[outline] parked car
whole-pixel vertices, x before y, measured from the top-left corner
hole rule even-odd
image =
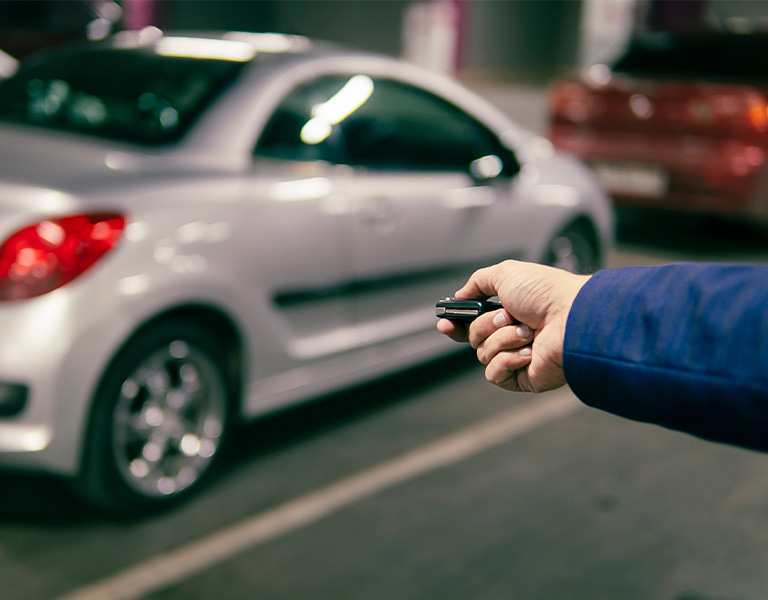
[[[599,267],[612,238],[611,206],[590,173],[575,159],[557,154],[547,140],[529,133],[453,80],[391,58],[276,34],[172,35],[151,29],[120,33],[106,41],[63,49],[25,63],[0,86],[0,465],[68,476],[89,501],[115,513],[131,514],[169,505],[201,485],[235,424],[457,349],[436,332],[434,303],[458,288],[475,268],[512,256],[585,272]]]
[[[768,149],[768,70],[759,58],[768,51],[768,34],[681,34],[659,33],[634,37],[624,53],[610,66],[595,64],[579,75],[558,79],[549,87],[550,138],[556,147],[580,157],[592,167],[617,205],[766,220],[768,216],[768,169],[765,162]]]

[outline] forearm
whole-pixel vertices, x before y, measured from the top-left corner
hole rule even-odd
[[[567,323],[563,357],[566,380],[580,399],[587,404],[628,418],[654,423],[710,439],[768,450],[768,267],[729,267],[717,265],[671,265],[666,267],[607,270],[596,274],[582,289],[572,307]]]

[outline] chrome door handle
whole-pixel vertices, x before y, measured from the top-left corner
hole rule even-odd
[[[361,219],[363,223],[379,231],[385,232],[393,230],[396,224],[396,218],[392,203],[389,199],[381,197],[377,197],[366,200],[360,212]]]
[[[452,189],[445,192],[441,201],[441,206],[453,210],[461,210],[489,206],[495,203],[496,197],[496,193],[491,187],[485,186],[473,186],[469,187]]]

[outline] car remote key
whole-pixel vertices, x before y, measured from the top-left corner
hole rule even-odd
[[[436,303],[436,316],[439,318],[446,318],[459,321],[470,322],[482,314],[489,312],[503,307],[499,302],[494,302],[485,300],[461,300],[450,297],[441,300]]]

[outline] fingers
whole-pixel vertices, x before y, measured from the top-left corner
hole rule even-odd
[[[468,328],[465,324],[442,318],[437,321],[437,328],[440,332],[457,342],[468,342]]]
[[[486,368],[485,373],[486,380],[491,383],[506,390],[518,392],[523,391],[532,391],[526,367],[530,364],[531,357],[529,346],[517,351],[503,352],[497,355]],[[525,356],[521,354],[525,350],[529,351]]]
[[[533,332],[527,325],[516,323],[506,311],[502,309],[477,319],[470,328],[469,339],[472,346],[476,348],[478,360],[487,367],[485,373],[487,381],[510,391],[521,391],[527,388],[525,382],[520,381],[521,377],[527,380],[526,367],[530,364],[532,357]]]
[[[485,373],[487,381],[509,391],[531,391],[527,369],[532,359],[533,332],[528,326],[517,322],[503,309],[480,316],[469,327],[464,323],[443,319],[438,320],[437,328],[440,332],[457,342],[470,342],[476,350],[479,361],[487,367]]]
[[[506,354],[511,355],[505,360],[514,362],[513,368],[517,369],[530,362],[532,338],[529,327],[520,325],[504,327],[498,330],[484,341],[477,349],[478,361],[487,366],[500,354]]]
[[[437,323],[437,329],[442,333],[457,342],[465,342],[469,341],[472,347],[479,350],[485,343],[486,339],[496,331],[509,325],[516,325],[507,330],[487,348],[492,349],[498,345],[503,346],[507,349],[520,347],[530,343],[532,336],[532,332],[528,326],[515,322],[506,310],[501,309],[496,311],[483,315],[470,324],[466,324],[461,322],[448,319],[439,319]]]
[[[506,310],[501,309],[482,316],[475,320],[469,330],[469,341],[473,348],[477,349],[479,356],[481,352],[513,349],[529,344],[532,340],[532,330],[526,325],[516,322]]]

